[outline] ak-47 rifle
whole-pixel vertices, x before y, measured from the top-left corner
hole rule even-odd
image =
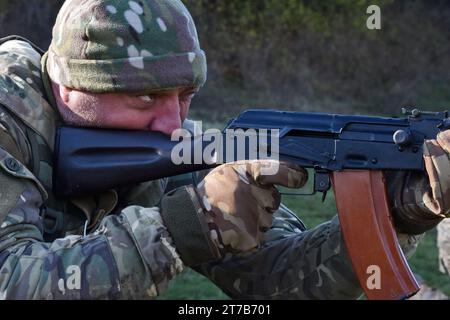
[[[422,153],[422,146],[425,139],[434,139],[439,131],[450,128],[450,122],[447,112],[423,112],[416,109],[410,111],[403,110],[407,117],[399,118],[291,112],[268,110],[247,110],[231,121],[225,129],[279,130],[278,153],[280,160],[289,161],[306,168],[314,168],[314,191],[325,192],[333,185],[341,228],[354,270],[368,299],[404,299],[416,293],[419,287],[400,248],[392,222],[383,171],[413,170],[425,171]],[[195,164],[186,163],[176,164],[172,161],[172,151],[180,142],[156,132],[92,129],[68,127],[61,127],[58,131],[55,150],[54,193],[61,196],[78,196],[108,189],[190,172],[217,166],[221,162],[205,161]],[[373,272],[379,272],[379,286],[369,284]],[[203,138],[190,145],[199,144],[202,151],[210,138]],[[264,147],[271,151],[271,144],[267,143]],[[242,158],[249,158],[249,152],[245,152]]]

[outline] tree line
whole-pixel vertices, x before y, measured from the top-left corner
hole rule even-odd
[[[396,114],[400,107],[415,104],[430,109],[442,109],[450,105],[450,2],[443,0],[383,0],[377,1],[351,0],[184,0],[196,22],[201,44],[208,56],[208,82],[195,101],[195,107],[206,116],[213,116],[212,110],[217,110],[215,117],[220,119],[249,106],[279,108],[296,110]],[[49,45],[52,25],[63,0],[0,0],[0,36],[19,34],[29,38],[45,49]],[[367,15],[366,10],[370,4],[377,4],[381,10],[381,30],[368,30],[366,26]]]

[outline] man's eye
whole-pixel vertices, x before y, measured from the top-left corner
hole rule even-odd
[[[154,97],[153,97],[149,95],[145,95],[143,96],[139,96],[139,98],[143,101],[147,103],[152,102],[154,101]]]
[[[193,93],[185,94],[183,97],[183,99],[186,100],[192,100],[194,97],[196,93],[195,92],[191,92]]]

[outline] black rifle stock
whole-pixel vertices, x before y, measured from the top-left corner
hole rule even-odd
[[[315,170],[314,191],[326,192],[333,183],[341,227],[354,270],[368,299],[404,299],[418,291],[418,286],[398,243],[390,214],[383,172],[389,170],[425,170],[422,155],[422,147],[424,139],[434,139],[438,132],[449,127],[448,112],[424,112],[414,109],[405,118],[396,118],[275,111],[271,110],[247,110],[228,123],[227,130],[279,130],[279,158]],[[159,133],[152,132],[61,127],[57,132],[53,188],[56,195],[63,196],[76,196],[213,167],[221,163],[210,157],[195,164],[175,164],[171,156],[172,150],[181,143]],[[198,137],[194,144],[188,139],[183,141],[192,152],[192,160],[198,150],[204,150],[211,140],[209,136]],[[252,158],[246,144],[246,151],[239,159],[236,155],[231,160]],[[273,152],[268,139],[263,147]],[[225,155],[229,151],[224,147],[220,150]]]

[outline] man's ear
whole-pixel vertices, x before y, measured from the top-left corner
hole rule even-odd
[[[63,86],[64,85],[59,85],[59,94],[63,102],[66,104],[69,102],[70,98],[70,94],[72,90],[73,89]]]

